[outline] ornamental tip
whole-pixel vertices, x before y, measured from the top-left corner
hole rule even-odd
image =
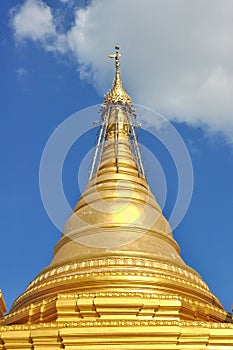
[[[108,92],[104,99],[104,103],[115,102],[121,102],[126,103],[130,105],[132,105],[132,100],[130,96],[128,95],[123,86],[122,83],[120,76],[120,60],[121,54],[119,51],[119,46],[118,43],[115,47],[116,52],[114,53],[116,54],[109,54],[108,57],[113,58],[115,58],[115,64],[116,72],[115,77],[111,91]]]

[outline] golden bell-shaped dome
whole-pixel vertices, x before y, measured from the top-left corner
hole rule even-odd
[[[132,101],[123,89],[119,73],[119,54],[116,53],[116,76],[113,88],[104,101],[101,132],[97,146],[90,180],[73,213],[65,225],[62,237],[57,244],[54,251],[54,257],[50,265],[44,270],[30,283],[25,292],[15,302],[10,313],[5,319],[5,324],[45,321],[90,317],[95,318],[138,318],[187,319],[212,320],[223,322],[226,317],[226,313],[218,300],[211,292],[198,273],[184,263],[180,255],[179,247],[172,234],[171,229],[148,185],[145,177],[137,144],[133,122]],[[62,301],[65,297],[66,304]]]
[[[63,237],[55,248],[55,255],[51,265],[56,265],[67,260],[67,256],[77,258],[84,253],[98,251],[124,251],[141,252],[167,256],[167,258],[180,260],[179,249],[172,236],[170,227],[153,195],[150,190],[145,178],[140,172],[132,152],[129,134],[129,127],[125,111],[127,107],[120,105],[112,105],[110,112],[106,131],[104,149],[95,174],[89,182],[72,215],[64,227]],[[156,250],[152,248],[153,240],[161,241]],[[118,125],[114,122],[117,114]],[[134,242],[141,239],[140,244]],[[116,128],[118,128],[116,141]]]

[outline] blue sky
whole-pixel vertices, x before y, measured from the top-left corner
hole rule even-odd
[[[103,92],[110,88],[113,77],[113,63],[107,57],[118,40],[122,43],[122,78],[134,102],[156,109],[172,121],[186,144],[192,160],[194,175],[194,188],[190,207],[181,224],[176,228],[174,235],[181,248],[181,255],[188,264],[197,270],[228,311],[233,303],[232,259],[233,229],[232,219],[233,199],[233,160],[232,137],[233,133],[232,82],[233,67],[229,57],[232,49],[228,39],[233,33],[233,28],[228,20],[233,11],[230,1],[216,2],[190,2],[190,8],[186,8],[182,0],[175,0],[176,6],[172,6],[167,10],[161,1],[148,1],[146,11],[159,13],[156,23],[156,28],[142,27],[139,34],[133,29],[140,9],[139,5],[126,9],[119,28],[113,19],[115,1],[109,2],[100,0],[92,3],[83,1],[23,1],[10,0],[1,2],[0,21],[1,25],[0,60],[1,77],[0,81],[1,101],[1,224],[0,285],[9,308],[14,299],[23,292],[27,284],[51,261],[53,248],[60,236],[58,229],[52,224],[42,204],[39,186],[39,168],[42,152],[49,137],[59,124],[72,114],[82,109],[103,102]],[[77,167],[89,149],[94,146],[96,130],[92,130],[73,146],[66,159],[63,170],[64,190],[71,206],[75,205],[80,193],[77,182]],[[151,141],[149,135],[141,130],[139,134],[141,142],[152,150],[162,166],[166,178],[168,192],[164,209],[165,216],[169,217],[177,194],[177,181],[176,170],[167,152],[159,142]],[[155,177],[149,175],[150,163],[145,158],[145,166],[148,170],[148,180],[154,193],[160,196]],[[141,21],[151,22],[145,12],[141,17]],[[126,22],[127,9],[131,14],[131,22]],[[124,3],[119,1],[118,11]],[[210,34],[213,25],[216,33]],[[198,36],[201,27],[204,35]],[[111,30],[103,27],[109,25],[110,20]],[[198,18],[198,30],[194,24]],[[94,114],[93,121],[99,118]],[[163,17],[169,22],[164,24]],[[146,120],[150,125],[154,121]]]

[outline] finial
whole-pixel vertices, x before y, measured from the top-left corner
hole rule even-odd
[[[108,57],[113,58],[115,58],[115,62],[116,72],[115,79],[111,90],[106,96],[104,100],[104,103],[111,102],[121,102],[126,103],[132,105],[132,101],[130,97],[126,92],[123,87],[120,76],[120,60],[121,54],[119,51],[120,48],[118,43],[115,47],[115,51],[116,50],[115,54],[109,54]]]
[[[118,43],[115,47],[116,52],[114,53],[116,54],[109,54],[108,57],[113,58],[115,58],[115,62],[116,70],[119,71],[120,61],[121,53],[119,51],[120,48]]]

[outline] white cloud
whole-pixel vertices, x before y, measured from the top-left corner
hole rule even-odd
[[[54,36],[56,31],[52,14],[50,9],[45,3],[40,0],[28,0],[20,7],[15,8],[12,12],[12,25],[15,31],[15,35],[17,40],[26,39],[39,40],[43,40],[52,36]]]
[[[18,78],[21,78],[19,79],[26,77],[28,74],[28,70],[25,69],[21,67],[19,68],[15,71],[18,76]]]
[[[171,119],[189,123],[193,125],[205,125],[207,130],[224,133],[230,142],[233,142],[233,42],[233,2],[229,0],[172,0],[148,0],[144,2],[131,0],[102,0],[94,1],[84,9],[76,10],[75,22],[71,24],[70,30],[62,35],[56,31],[51,9],[44,2],[37,0],[27,0],[19,12],[14,14],[13,21],[16,37],[36,39],[41,36],[48,45],[48,37],[52,35],[55,39],[50,44],[50,51],[66,52],[71,51],[78,62],[81,76],[92,82],[99,92],[104,93],[111,85],[113,70],[113,63],[108,59],[107,55],[116,42],[120,42],[122,50],[122,61],[121,65],[123,81],[135,103],[143,104],[156,109]],[[44,25],[40,25],[42,20],[30,21],[27,25],[21,18],[22,13],[29,19],[29,8],[34,13],[43,13]]]
[[[11,24],[13,29],[16,42],[19,43],[26,40],[31,40],[37,42],[41,44],[45,50],[53,52],[59,52],[64,53],[66,50],[66,40],[65,35],[58,33],[56,27],[56,21],[52,13],[51,9],[46,3],[41,0],[26,0],[21,6],[17,6],[11,10]]]

